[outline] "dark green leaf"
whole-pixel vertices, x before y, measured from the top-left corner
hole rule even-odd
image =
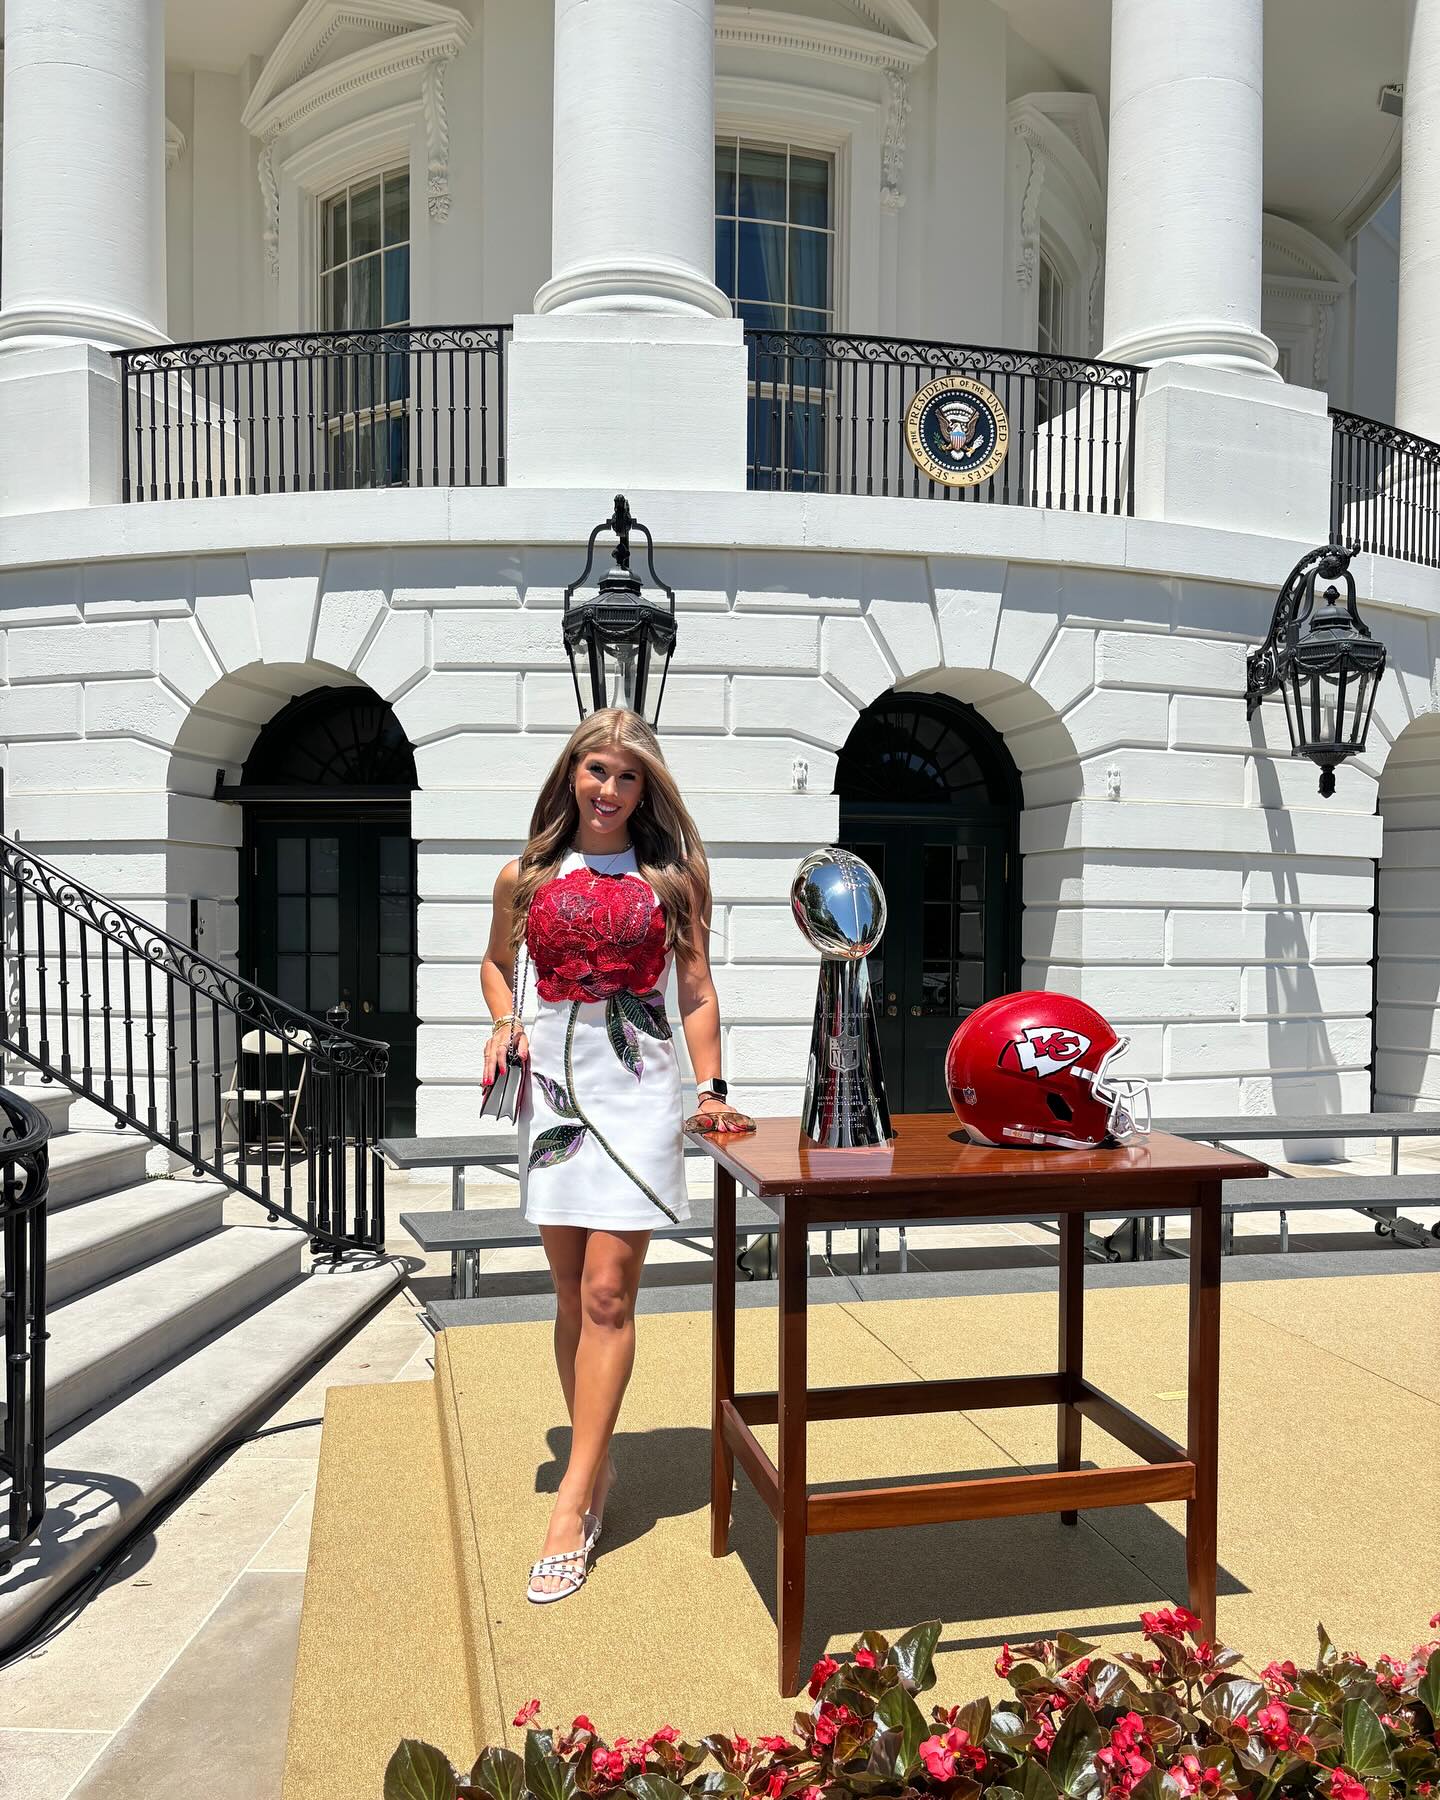
[[[1019,1756],[1025,1747],[1038,1734],[1039,1727],[1011,1706],[1005,1705],[993,1711],[986,1743],[986,1747]]]
[[[685,1790],[674,1782],[662,1776],[644,1774],[633,1777],[625,1783],[624,1791],[639,1800],[684,1800]]]
[[[1070,1633],[1061,1631],[1056,1638],[1056,1646],[1062,1668],[1072,1663],[1092,1654],[1100,1647],[1096,1644],[1085,1641]]]
[[[534,1080],[544,1094],[546,1102],[552,1112],[563,1118],[574,1119],[579,1116],[563,1084],[538,1071],[533,1071]]]
[[[1130,1800],[1164,1800],[1163,1778],[1160,1770],[1152,1766],[1150,1769],[1130,1791]]]
[[[967,1731],[971,1744],[982,1745],[990,1727],[991,1715],[991,1704],[987,1698],[979,1698],[960,1707],[954,1721],[955,1727]]]
[[[638,1032],[623,1008],[621,993],[610,997],[606,1011],[606,1030],[612,1047],[623,1064],[639,1080],[643,1071],[643,1060],[640,1054]]]
[[[573,1800],[577,1787],[574,1768],[555,1754],[551,1732],[532,1730],[527,1733],[524,1757],[526,1787],[535,1800]]]
[[[934,1685],[933,1660],[941,1629],[941,1620],[932,1620],[917,1625],[905,1632],[889,1648],[889,1659],[899,1670],[901,1677],[912,1692],[924,1692]]]
[[[1093,1713],[1083,1701],[1077,1701],[1067,1710],[1049,1754],[1048,1771],[1051,1779],[1060,1791],[1077,1798],[1096,1785],[1094,1758],[1101,1744],[1101,1732]]]
[[[564,1162],[574,1155],[586,1138],[586,1126],[565,1125],[550,1128],[540,1133],[533,1141],[528,1166],[530,1171]]]
[[[892,1766],[895,1774],[906,1781],[918,1764],[918,1746],[929,1734],[923,1715],[907,1689],[898,1685],[883,1696],[876,1711],[876,1719],[881,1726],[898,1732],[899,1738]]]
[[[1346,1702],[1342,1715],[1342,1754],[1345,1767],[1362,1780],[1377,1776],[1388,1776],[1391,1772],[1390,1756],[1384,1729],[1373,1709],[1362,1700],[1353,1699]]]
[[[1167,1747],[1179,1742],[1183,1734],[1179,1725],[1172,1719],[1156,1714],[1145,1714],[1144,1719],[1145,1733],[1152,1743],[1159,1747]]]
[[[420,1740],[407,1739],[402,1741],[393,1754],[385,1771],[383,1786],[384,1800],[454,1800],[457,1784],[455,1774],[447,1757],[436,1748]]]
[[[1044,1766],[1034,1760],[1025,1760],[1017,1770],[1011,1772],[1011,1779],[1019,1789],[1024,1800],[1058,1800],[1058,1793],[1054,1782]]]
[[[991,1800],[1023,1800],[1023,1796],[1016,1789],[1000,1785],[988,1788],[987,1793]]]
[[[717,1796],[730,1796],[745,1793],[745,1786],[738,1776],[725,1769],[708,1770],[687,1790],[692,1794],[701,1794]]]
[[[477,1759],[470,1775],[470,1784],[492,1800],[522,1800],[525,1788],[524,1762],[514,1751],[501,1747],[487,1747]]]
[[[673,1034],[666,1015],[663,995],[655,990],[641,997],[623,988],[615,997],[628,1020],[639,1032],[658,1040],[670,1040]]]
[[[1234,1679],[1216,1682],[1206,1693],[1199,1703],[1199,1711],[1213,1722],[1227,1727],[1241,1715],[1253,1716],[1257,1708],[1265,1703],[1265,1690],[1260,1683],[1246,1679]]]
[[[1440,1647],[1430,1654],[1426,1669],[1418,1685],[1418,1697],[1430,1714],[1433,1726],[1440,1727]]]

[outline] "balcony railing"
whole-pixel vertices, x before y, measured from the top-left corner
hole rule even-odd
[[[1332,408],[1331,540],[1336,543],[1356,543],[1363,550],[1431,566],[1440,565],[1440,443],[1413,435],[1389,424]]]
[[[503,485],[505,481],[505,354],[510,326],[420,326],[168,345],[117,352],[122,392],[122,498],[126,501],[389,487]]]
[[[746,334],[749,364],[748,484],[750,488],[956,500],[1115,514],[1132,514],[1135,400],[1140,370],[1124,365],[1021,351],[843,335],[748,330]],[[924,472],[907,449],[907,415],[916,394],[936,378],[966,376],[995,394],[1008,420],[1009,449],[993,473],[972,486],[946,486]]]

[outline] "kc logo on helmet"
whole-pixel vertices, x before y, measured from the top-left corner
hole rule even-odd
[[[1009,1062],[1013,1051],[1015,1062],[1022,1071],[1034,1073],[1039,1078],[1054,1074],[1070,1066],[1090,1048],[1090,1038],[1078,1032],[1057,1027],[1033,1026],[1025,1029],[1021,1037],[1010,1042],[1002,1053],[1000,1061],[1002,1067]]]

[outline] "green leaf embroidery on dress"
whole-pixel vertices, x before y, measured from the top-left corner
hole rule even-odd
[[[666,1016],[664,997],[657,989],[642,996],[627,990],[621,990],[612,998],[611,1005],[617,1006],[627,1019],[639,1032],[661,1041],[670,1040],[673,1032]]]
[[[606,1028],[610,1043],[620,1061],[639,1081],[643,1072],[643,1061],[639,1049],[639,1037],[635,1027],[620,1005],[621,996],[617,994],[610,997],[606,1010]]]
[[[550,1128],[540,1133],[532,1145],[528,1166],[530,1171],[551,1166],[567,1160],[578,1151],[588,1134],[585,1125],[563,1125]]]

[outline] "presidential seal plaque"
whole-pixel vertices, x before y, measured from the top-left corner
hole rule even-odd
[[[860,1147],[887,1143],[892,1135],[882,1070],[876,1020],[865,958],[877,946],[886,926],[886,905],[881,885],[867,864],[843,848],[829,847],[814,852],[800,864],[791,885],[791,909],[803,935],[822,953],[801,1130],[811,1141],[826,1147]]]
[[[941,376],[918,390],[907,409],[904,428],[907,448],[916,465],[934,481],[953,487],[975,486],[992,476],[1004,461],[1009,445],[1008,417],[997,395],[982,383],[964,375]]]

